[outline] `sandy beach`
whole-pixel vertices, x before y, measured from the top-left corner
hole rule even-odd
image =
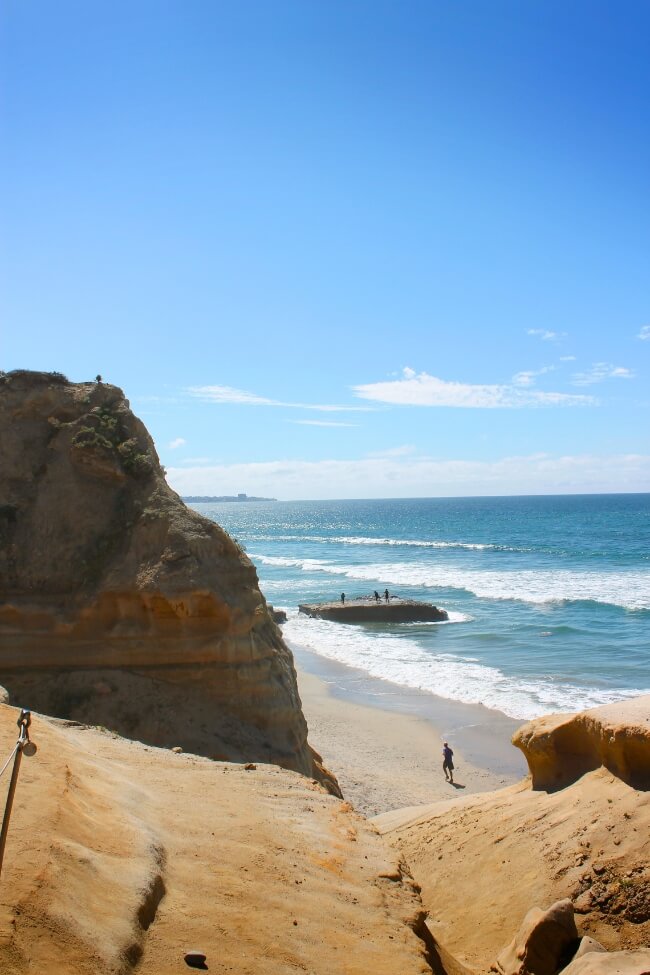
[[[426,804],[439,800],[502,788],[521,779],[528,772],[524,758],[510,743],[511,734],[521,723],[482,706],[460,704],[369,677],[361,672],[318,656],[296,645],[292,646],[298,672],[299,688],[312,746],[320,752],[327,767],[337,776],[345,797],[363,814],[371,816],[399,808]],[[443,740],[448,740],[454,750],[455,772],[453,786],[444,779],[441,751]]]

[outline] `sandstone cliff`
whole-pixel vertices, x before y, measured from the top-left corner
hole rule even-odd
[[[255,567],[225,531],[187,508],[166,483],[150,435],[131,411],[120,389],[101,383],[74,384],[57,375],[19,371],[0,377],[0,682],[8,688],[13,702],[54,715],[102,725],[146,742],[174,746],[216,758],[269,761],[326,780],[309,746],[291,656],[259,590]]]
[[[639,948],[650,945],[650,798],[648,774],[650,759],[650,696],[574,715],[550,716],[528,723],[512,739],[525,752],[532,774],[529,780],[500,791],[385,814],[372,820],[406,859],[416,880],[421,884],[423,903],[431,913],[430,929],[446,948],[472,970],[486,971],[506,942],[514,937],[526,911],[569,898],[577,914],[579,934],[592,936],[613,952],[621,948]]]
[[[408,873],[362,818],[311,780],[271,765],[247,768],[153,748],[106,733],[35,716],[30,730],[39,752],[22,763],[0,887],[0,972],[7,975],[173,975],[189,970],[183,958],[191,950],[203,952],[207,971],[276,975],[420,975],[429,971],[422,906]],[[0,705],[0,741],[8,752],[16,738],[16,709]]]

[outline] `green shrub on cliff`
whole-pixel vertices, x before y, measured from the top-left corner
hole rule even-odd
[[[83,426],[77,432],[73,438],[72,442],[73,446],[77,447],[96,448],[100,447],[109,450],[114,450],[114,446],[113,442],[103,435],[97,429],[87,426]]]
[[[146,453],[140,451],[136,440],[131,438],[118,445],[118,452],[124,470],[136,477],[145,477],[153,473],[154,467],[151,457]]]
[[[117,453],[119,460],[124,471],[135,478],[146,478],[154,472],[154,463],[149,453],[142,450],[135,438],[129,438],[120,415],[111,411],[110,406],[103,405],[95,408],[85,417],[86,423],[74,435],[72,445],[77,448],[100,449]]]

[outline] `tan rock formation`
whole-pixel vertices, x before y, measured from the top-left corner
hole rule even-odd
[[[259,590],[255,567],[223,529],[187,508],[166,484],[151,438],[118,388],[100,383],[73,384],[55,374],[17,372],[0,378],[0,677],[15,703],[51,714],[104,725],[128,736],[221,758],[270,761],[327,780],[309,746],[291,656]]]
[[[640,949],[631,951],[616,951],[604,953],[591,952],[576,958],[562,971],[562,975],[650,975],[650,949]]]
[[[30,730],[39,752],[22,762],[0,887],[0,971],[5,975],[161,975],[173,975],[188,970],[183,959],[192,950],[204,952],[208,971],[274,975],[421,975],[429,971],[426,944],[416,932],[426,935],[418,892],[401,863],[366,821],[311,780],[276,766],[259,764],[251,769],[150,747],[103,732],[35,716]],[[8,754],[16,738],[16,710],[0,705],[0,748]]]
[[[514,937],[525,913],[534,907],[570,898],[578,915],[578,933],[593,936],[610,951],[650,945],[650,792],[628,784],[643,781],[650,739],[641,735],[650,699],[646,698],[587,712],[585,716],[542,719],[527,726],[525,739],[534,754],[552,755],[556,764],[544,758],[544,774],[553,784],[553,792],[532,789],[530,780],[503,790],[375,817],[373,822],[401,852],[422,889],[423,902],[431,916],[428,923],[436,939],[468,967],[485,972],[505,942]],[[616,718],[614,740],[625,743],[615,754],[624,779],[603,765],[574,778],[578,767],[577,755],[588,756],[590,764],[615,710]],[[593,729],[594,742],[574,748],[575,737],[566,736],[566,728]],[[538,728],[545,750],[534,747]],[[556,741],[548,727],[557,723],[559,737]],[[557,782],[569,779],[572,783],[557,789]],[[565,760],[571,772],[560,770]],[[611,751],[603,750],[610,763]]]
[[[586,772],[604,766],[624,782],[640,789],[650,789],[650,694],[631,701],[617,703],[571,715],[549,715],[528,723],[518,730],[512,741],[525,755],[532,777],[533,788],[550,790],[570,784]]]
[[[581,957],[585,954],[593,952],[604,952],[607,950],[597,941],[589,936],[585,936],[580,939],[580,943],[574,957],[573,961]]]
[[[566,899],[556,903],[546,910],[535,907],[529,911],[511,943],[500,953],[492,970],[503,975],[555,975],[576,952],[579,940],[574,918],[573,907],[570,900]]]

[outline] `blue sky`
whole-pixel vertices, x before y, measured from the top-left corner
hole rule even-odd
[[[489,0],[366,0],[140,0],[101,2],[7,0],[0,15],[1,368],[57,369],[78,382],[100,374],[122,388],[152,433],[172,485],[183,493],[217,494],[243,492],[286,498],[378,497],[650,490],[650,42],[650,7],[645,0]]]

